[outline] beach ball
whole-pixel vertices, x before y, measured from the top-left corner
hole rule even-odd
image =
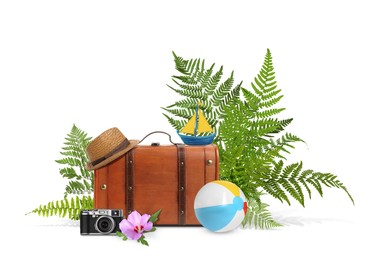
[[[217,180],[205,184],[198,192],[195,198],[194,204],[195,214],[199,222],[206,228],[215,232],[226,232],[234,229],[240,225],[246,215],[247,207],[247,200],[240,188],[236,185],[228,181]]]

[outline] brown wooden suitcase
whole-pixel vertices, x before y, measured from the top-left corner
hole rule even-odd
[[[200,225],[194,213],[194,200],[197,193],[205,183],[219,179],[219,165],[218,150],[216,145],[196,146],[188,146],[181,144],[173,145],[138,145],[129,152],[104,167],[94,170],[94,207],[99,208],[116,208],[123,209],[125,217],[135,209],[141,214],[147,213],[151,215],[160,209],[162,210],[156,225]]]

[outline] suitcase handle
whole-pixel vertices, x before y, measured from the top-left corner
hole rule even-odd
[[[174,144],[172,145],[177,145],[177,143],[174,143],[171,138],[171,135],[163,131],[155,131],[153,132],[152,132],[146,135],[145,137],[140,140],[139,144],[144,141],[147,137],[153,134],[160,133],[167,135],[168,135],[170,143]]]

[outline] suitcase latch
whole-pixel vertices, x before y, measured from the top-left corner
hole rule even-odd
[[[158,142],[153,142],[152,141],[151,146],[160,146],[160,143]]]

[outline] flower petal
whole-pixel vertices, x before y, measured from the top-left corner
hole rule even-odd
[[[140,219],[140,225],[144,226],[144,227],[146,226],[149,219],[150,219],[150,215],[148,214],[143,214]]]
[[[136,226],[140,224],[141,215],[135,210],[133,212],[129,214],[127,220],[134,226]]]
[[[138,240],[142,235],[142,233],[135,232],[134,229],[129,229],[127,228],[125,232],[125,236],[126,235],[128,239],[134,240]]]
[[[128,220],[123,219],[119,224],[119,229],[120,229],[122,233],[124,233],[126,228],[126,221]]]
[[[151,222],[147,222],[146,226],[145,224],[143,230],[146,231],[150,231],[153,227],[153,223]]]
[[[126,235],[126,230],[130,230],[129,229],[133,230],[134,228],[133,224],[128,221],[129,220],[124,219],[120,222],[119,227],[122,233]]]

